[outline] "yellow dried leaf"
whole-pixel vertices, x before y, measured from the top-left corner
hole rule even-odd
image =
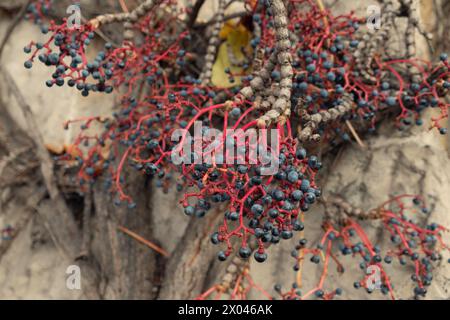
[[[229,81],[229,75],[224,70],[229,69],[233,75],[234,74],[243,75],[244,72],[248,72],[251,70],[243,70],[243,67],[232,65],[229,55],[230,53],[238,61],[244,61],[246,58],[242,50],[244,47],[246,52],[251,52],[251,48],[249,44],[252,36],[251,33],[243,24],[240,23],[226,22],[220,33],[220,37],[227,40],[220,45],[216,60],[213,66],[211,82],[214,86],[227,88],[241,84],[241,76],[235,76],[233,83]]]
[[[228,36],[230,32],[234,30],[236,27],[237,26],[232,23],[227,21],[222,28],[219,34],[220,39],[224,40],[227,39]]]

